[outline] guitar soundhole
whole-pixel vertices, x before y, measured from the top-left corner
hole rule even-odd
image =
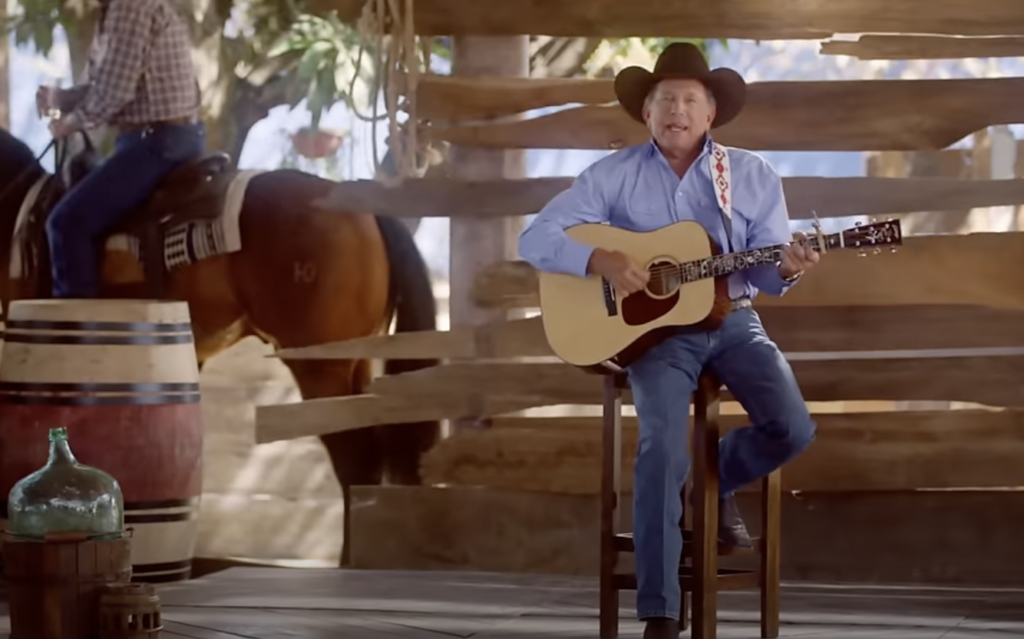
[[[650,275],[646,290],[652,297],[659,299],[663,299],[676,293],[679,289],[681,285],[681,275],[677,264],[669,261],[657,261],[650,264],[647,269]]]
[[[635,326],[644,325],[661,317],[672,310],[678,301],[682,282],[678,266],[675,262],[662,259],[649,264],[647,268],[650,275],[647,287],[643,290],[625,297],[622,301],[622,319],[626,325]]]

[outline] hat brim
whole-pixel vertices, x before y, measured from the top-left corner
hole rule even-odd
[[[716,107],[716,115],[710,128],[718,128],[728,123],[737,117],[745,105],[747,89],[746,81],[735,71],[728,68],[718,68],[701,75],[664,73],[657,74],[638,66],[624,68],[616,77],[614,83],[615,93],[620,104],[631,117],[639,122],[644,123],[643,106],[647,96],[657,83],[666,79],[689,79],[696,80],[708,87],[715,99]]]

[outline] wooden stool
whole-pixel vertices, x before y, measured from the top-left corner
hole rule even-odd
[[[703,371],[694,397],[694,421],[691,433],[693,464],[687,486],[693,494],[693,509],[683,495],[683,549],[680,576],[682,594],[680,627],[685,630],[692,596],[693,639],[715,639],[717,630],[717,595],[719,590],[758,588],[761,596],[761,636],[766,639],[778,638],[780,610],[780,527],[781,477],[778,469],[762,481],[762,516],[761,537],[753,539],[753,550],[734,549],[728,552],[718,546],[718,444],[720,436],[719,415],[721,382],[710,372]],[[610,639],[618,636],[619,590],[636,590],[636,574],[615,573],[620,552],[634,552],[632,533],[621,533],[619,503],[621,498],[622,392],[628,385],[624,373],[609,372],[604,375],[604,405],[601,495],[600,638]],[[752,569],[718,569],[719,554],[742,554],[758,556],[757,568]]]

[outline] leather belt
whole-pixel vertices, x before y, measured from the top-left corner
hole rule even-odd
[[[198,123],[197,119],[190,116],[183,117],[151,122],[141,123],[125,123],[117,125],[118,131],[121,133],[147,132],[163,126],[178,126]]]

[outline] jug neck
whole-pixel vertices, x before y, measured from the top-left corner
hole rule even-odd
[[[68,441],[66,428],[61,427],[50,429],[49,434],[50,447],[47,465],[51,466],[56,465],[76,465],[77,461],[71,449]]]

